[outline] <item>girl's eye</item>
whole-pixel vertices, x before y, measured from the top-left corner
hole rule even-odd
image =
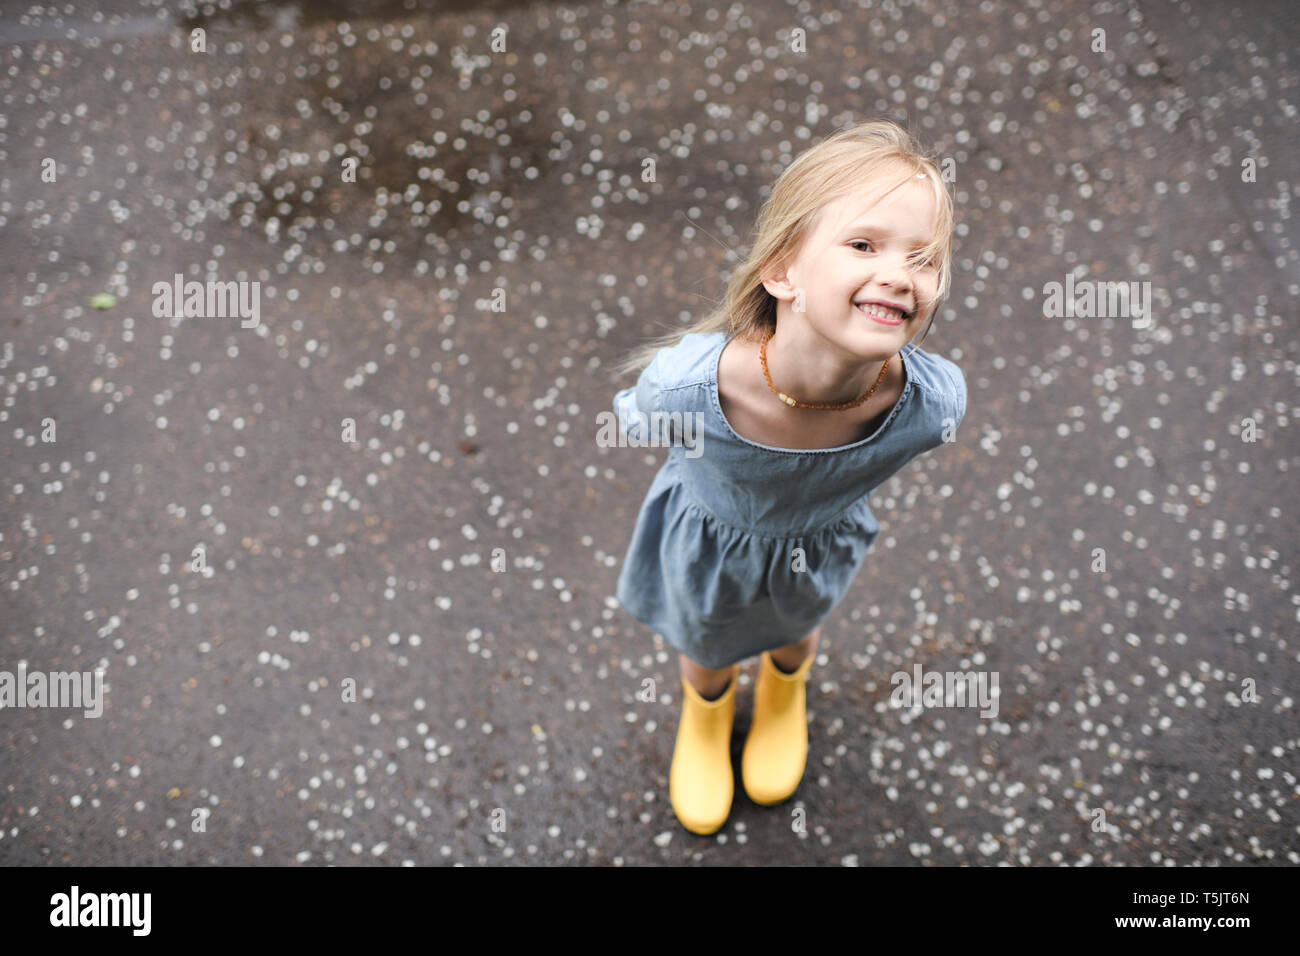
[[[922,258],[918,256],[913,256],[908,258],[909,264],[915,268],[937,268],[935,260],[931,258]],[[850,243],[850,246],[855,248],[861,245],[873,246],[872,240],[855,240]]]

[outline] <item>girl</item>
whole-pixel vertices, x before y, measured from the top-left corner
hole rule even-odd
[[[804,774],[808,743],[804,693],[821,623],[840,601],[881,528],[866,503],[869,494],[912,459],[951,439],[965,412],[966,388],[962,372],[949,360],[906,346],[922,326],[928,331],[950,287],[953,205],[935,164],[893,123],[877,120],[839,131],[795,159],[779,178],[759,215],[751,250],[730,280],[724,304],[685,333],[669,334],[639,350],[619,371],[643,368],[636,385],[617,392],[613,405],[627,433],[651,420],[667,421],[671,449],[643,501],[618,582],[617,599],[630,614],[662,635],[680,654],[683,701],[670,773],[670,802],[681,824],[700,835],[715,832],[729,816],[734,787],[729,748],[739,661],[761,654],[754,694],[754,714],[741,759],[746,793],[758,804],[776,804],[793,794]],[[696,446],[688,457],[680,445],[681,422],[689,418]]]

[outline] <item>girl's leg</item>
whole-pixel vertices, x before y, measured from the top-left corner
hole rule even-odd
[[[727,688],[732,672],[732,668],[712,669],[703,667],[683,654],[679,654],[681,673],[684,679],[706,700],[718,699]]]
[[[781,670],[791,674],[798,669],[805,659],[814,653],[819,636],[820,626],[818,626],[802,641],[773,650],[769,653],[773,661]]]
[[[707,701],[718,698],[727,688],[731,674],[731,668],[711,669],[701,666],[683,654],[679,654],[681,674]],[[820,633],[820,625],[801,641],[770,651],[773,661],[780,669],[793,674],[807,657],[814,653]]]

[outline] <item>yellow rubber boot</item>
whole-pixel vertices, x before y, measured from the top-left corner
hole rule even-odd
[[[700,835],[708,835],[719,829],[728,818],[734,794],[734,778],[730,755],[730,743],[734,712],[735,693],[739,666],[733,665],[731,678],[724,693],[715,700],[706,700],[683,678],[683,703],[670,772],[670,802],[677,817],[685,828]]]
[[[805,684],[815,655],[809,654],[794,673],[785,673],[774,664],[769,653],[763,652],[754,692],[753,718],[742,755],[742,779],[746,792],[755,803],[769,805],[783,801],[795,792],[804,774],[808,748]]]

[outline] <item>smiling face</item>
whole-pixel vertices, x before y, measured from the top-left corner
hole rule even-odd
[[[883,185],[866,194],[857,193],[831,201],[820,209],[795,260],[789,264],[784,274],[764,281],[766,290],[780,300],[778,317],[795,304],[795,291],[803,289],[806,311],[802,317],[815,333],[849,357],[872,361],[896,354],[924,327],[926,310],[938,293],[939,277],[937,262],[918,263],[914,256],[932,239],[936,212],[935,196],[928,180],[913,177],[889,191],[907,171],[900,170],[882,178]],[[865,306],[865,302],[885,303],[886,307]],[[890,305],[902,308],[904,315],[886,308]]]

